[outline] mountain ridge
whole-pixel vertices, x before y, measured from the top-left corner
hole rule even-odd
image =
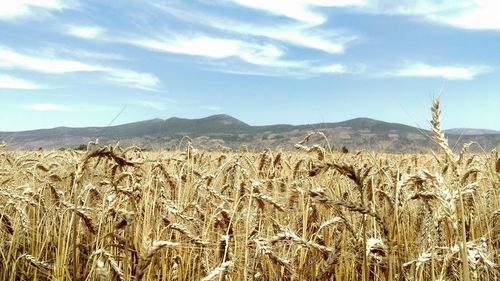
[[[299,125],[281,124],[253,126],[224,113],[201,118],[193,119],[174,117],[163,119],[157,118],[106,127],[58,127],[54,128],[12,132],[0,132],[0,142],[4,141],[12,148],[32,149],[40,147],[49,148],[75,147],[94,139],[99,138],[101,144],[114,143],[118,141],[123,145],[138,145],[153,148],[174,148],[178,146],[181,139],[186,136],[190,138],[194,144],[202,148],[213,149],[223,146],[237,148],[241,145],[245,145],[260,149],[264,147],[274,147],[293,148],[293,144],[301,140],[308,131],[323,131],[333,145],[339,147],[344,146],[354,149],[368,149],[384,151],[419,151],[434,148],[433,141],[428,137],[433,134],[428,130],[414,127],[404,124],[387,122],[365,117],[360,117],[338,122],[327,122]],[[471,141],[475,141],[485,148],[491,148],[498,147],[500,140],[500,134],[483,134],[489,130],[473,129],[480,134],[457,134],[446,134],[451,143],[462,144]]]
[[[494,134],[500,134],[500,131],[487,129],[475,128],[450,128],[452,129],[448,129],[444,130],[444,132],[449,134],[464,135],[475,135]]]

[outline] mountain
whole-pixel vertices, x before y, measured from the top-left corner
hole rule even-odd
[[[237,119],[225,114],[220,114],[198,119],[187,119],[174,117],[165,120],[161,119],[155,119],[102,128],[100,134],[95,136],[96,137],[101,136],[115,138],[124,138],[153,135],[155,136],[162,135],[176,135],[183,134],[188,135],[193,134],[197,135],[202,134],[209,134],[213,132],[226,133],[234,133],[248,130],[251,126],[248,125]]]
[[[229,115],[221,114],[198,119],[189,119],[173,117],[165,120],[161,119],[155,119],[107,127],[93,127],[79,128],[59,127],[51,129],[46,129],[16,132],[0,132],[0,142],[5,141],[9,147],[18,149],[50,148],[74,148],[98,137],[101,145],[119,142],[124,146],[131,145],[137,145],[147,148],[180,148],[185,146],[184,137],[189,137],[197,148],[212,149],[222,146],[236,148],[246,144],[249,148],[258,149],[272,147],[293,148],[293,144],[299,142],[308,131],[323,131],[332,146],[339,147],[345,146],[352,150],[367,149],[381,151],[421,151],[433,148],[432,132],[402,124],[385,122],[367,118],[359,118],[333,123],[322,123],[302,125],[292,125],[284,124],[261,126],[251,126]],[[466,134],[456,134],[453,129],[447,136],[452,147],[459,147],[466,142],[474,141],[480,144],[482,148],[489,149],[499,147],[500,141],[500,134],[488,134],[486,130],[476,130],[468,130]],[[317,138],[314,142],[321,144],[324,140]]]
[[[455,128],[451,129],[445,130],[445,133],[449,134],[460,135],[476,135],[495,134],[500,134],[500,131],[484,129],[466,128]]]

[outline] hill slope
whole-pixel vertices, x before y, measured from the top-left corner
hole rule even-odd
[[[15,132],[0,132],[0,141],[4,141],[12,148],[34,149],[39,147],[50,148],[75,147],[94,139],[99,138],[101,144],[114,143],[118,141],[123,145],[129,145],[133,144],[153,148],[170,148],[177,147],[185,136],[190,138],[197,147],[209,149],[216,148],[221,145],[237,148],[241,145],[246,145],[251,148],[260,149],[266,147],[275,147],[292,148],[292,145],[300,141],[307,132],[319,130],[325,133],[332,145],[338,147],[345,146],[351,149],[367,149],[389,151],[418,151],[432,148],[431,132],[402,124],[385,122],[367,118],[360,118],[334,123],[323,123],[293,126],[284,124],[263,126],[251,126],[231,116],[221,114],[199,119],[170,118],[165,120],[161,119],[155,119],[107,127],[97,127],[75,128],[61,127],[49,129]],[[484,148],[489,149],[500,146],[500,134],[481,134],[448,134],[449,141],[452,146],[456,144],[461,146],[464,142],[476,141]]]
[[[445,130],[445,133],[449,134],[460,135],[476,135],[495,134],[500,134],[500,131],[483,129],[469,128],[455,128],[451,129]]]

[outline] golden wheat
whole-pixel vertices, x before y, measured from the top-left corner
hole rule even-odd
[[[198,151],[186,137],[183,150],[146,152],[137,147],[99,146],[97,142],[89,143],[87,152],[65,151],[35,152],[9,150],[8,146],[0,145],[0,280],[317,280],[500,280],[500,159],[497,152],[475,154],[471,152],[477,144],[467,144],[455,153],[450,147],[440,126],[440,107],[437,99],[432,106],[432,130],[439,151],[425,154],[390,154],[361,151],[355,154],[344,154],[333,150],[322,132],[310,133],[296,145],[296,151],[267,149],[257,154],[243,147],[237,152],[221,146],[222,152]],[[319,136],[321,143],[311,144],[313,136]]]

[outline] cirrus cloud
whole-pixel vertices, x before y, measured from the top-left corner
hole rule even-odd
[[[21,108],[30,110],[35,111],[70,111],[69,107],[68,107],[64,105],[53,103],[33,103],[31,104],[24,104],[20,106]]]
[[[17,52],[6,47],[0,46],[0,68],[15,69],[20,69],[49,74],[60,74],[82,72],[92,72],[103,73],[105,80],[116,82],[121,85],[133,87],[146,90],[157,90],[160,84],[159,78],[150,73],[140,72],[118,67],[112,67],[99,64],[94,64],[80,61],[73,59],[65,59],[53,56],[47,57],[41,57]]]
[[[293,24],[269,26],[265,24],[249,23],[236,20],[190,9],[184,9],[163,4],[154,3],[153,6],[180,20],[201,25],[206,26],[222,31],[229,31],[241,35],[263,37],[274,41],[278,41],[300,47],[303,47],[322,51],[326,53],[335,54],[344,52],[348,43],[357,40],[357,36],[353,34],[345,34],[345,32],[333,31],[326,31],[300,24]]]
[[[12,20],[20,18],[24,18],[32,16],[36,11],[43,10],[51,11],[56,10],[62,10],[68,7],[68,3],[71,1],[51,0],[9,0],[5,1],[1,1],[0,20]]]
[[[423,0],[411,1],[407,0],[401,1],[386,1],[368,0],[357,7],[358,11],[379,14],[412,15],[422,17],[428,20],[460,28],[469,29],[485,29],[500,30],[500,18],[497,13],[500,9],[500,2],[495,0],[483,0],[445,1]]]
[[[97,26],[84,26],[72,25],[68,27],[67,28],[67,33],[72,36],[87,39],[93,39],[98,37],[104,34],[105,30],[104,28]]]
[[[423,63],[407,63],[406,65],[398,69],[386,72],[381,75],[382,76],[391,77],[389,76],[398,77],[436,77],[445,79],[450,80],[471,80],[476,76],[491,71],[490,67],[482,66],[463,66],[441,65],[431,65]]]
[[[4,74],[0,74],[0,89],[13,89],[30,90],[41,89],[45,88],[45,86],[32,81],[27,80],[11,76],[11,75]]]
[[[314,9],[318,7],[334,7],[357,6],[363,4],[365,0],[296,0],[280,1],[258,0],[232,0],[233,3],[243,6],[264,11],[273,14],[283,16],[305,23],[312,25],[318,25],[322,24],[326,21],[326,17]]]
[[[129,39],[121,39],[121,42],[141,47],[150,50],[161,52],[207,58],[213,62],[205,62],[213,70],[226,73],[272,76],[287,76],[306,77],[321,74],[325,74],[346,73],[350,69],[340,64],[320,64],[316,62],[307,60],[294,60],[286,58],[286,53],[284,49],[272,44],[266,43],[262,44],[234,39],[228,39],[213,37],[203,34],[199,34],[191,36],[185,36],[177,34],[169,34],[169,36],[159,37]],[[230,59],[240,59],[236,61]]]

